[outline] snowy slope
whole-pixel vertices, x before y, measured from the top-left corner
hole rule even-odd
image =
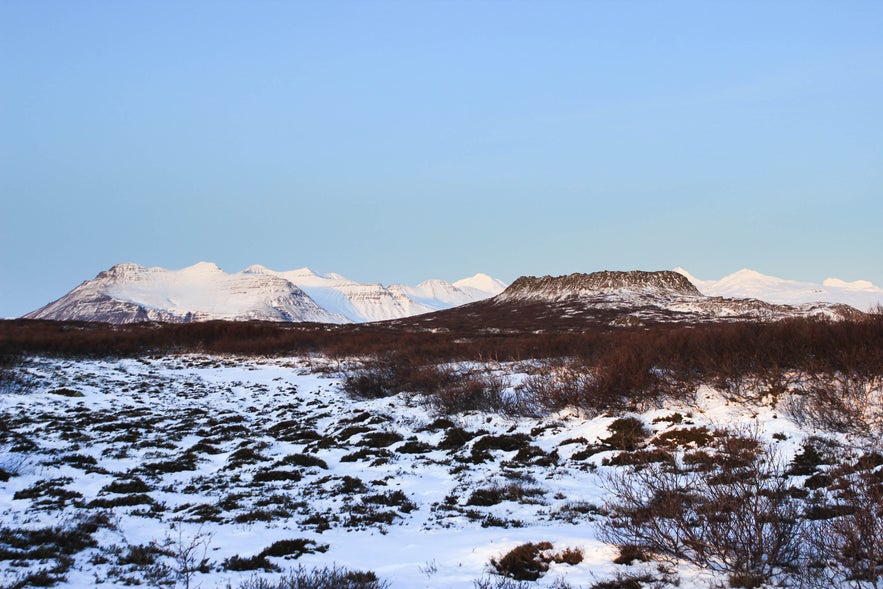
[[[427,280],[415,286],[401,285],[364,284],[346,278],[338,274],[331,273],[325,274],[317,273],[308,268],[278,272],[256,265],[248,268],[243,272],[269,274],[282,277],[294,283],[325,309],[343,316],[354,322],[376,321],[401,318],[460,305],[491,297],[503,290],[507,285],[482,273],[457,282],[463,284],[463,289],[442,280]]]
[[[454,282],[453,286],[462,291],[471,294],[475,297],[474,300],[478,300],[499,294],[509,285],[486,274],[478,273],[471,277],[459,280]]]
[[[789,280],[766,275],[747,269],[742,269],[719,280],[702,280],[695,277],[681,267],[674,270],[686,277],[705,295],[735,298],[754,298],[773,303],[794,305],[818,302],[826,302],[847,304],[860,310],[865,311],[879,304],[883,304],[883,289],[867,281],[846,282],[835,278],[828,278],[821,284]]]
[[[60,299],[27,315],[30,319],[102,321],[116,324],[143,321],[176,322],[213,319],[340,323],[375,321],[406,317],[471,302],[492,296],[504,288],[504,284],[482,274],[463,280],[465,291],[441,280],[430,280],[416,286],[365,284],[348,279],[338,274],[320,274],[306,268],[282,272],[274,271],[259,265],[253,265],[238,273],[228,274],[212,263],[202,262],[181,270],[169,270],[157,267],[147,268],[134,264],[117,265],[82,284]]]
[[[95,279],[85,282],[60,299],[25,316],[32,319],[78,320],[118,323],[150,320],[172,322],[219,319],[226,320],[309,321],[331,323],[348,322],[344,317],[321,308],[305,293],[292,283],[280,277],[245,273],[227,274],[212,263],[202,262],[180,270],[169,270],[157,267],[147,268],[134,264],[121,264],[99,274]]]
[[[506,288],[506,284],[485,274],[477,274],[472,277],[459,280],[453,283],[437,279],[433,279],[422,282],[416,286],[396,285],[391,286],[390,290],[403,294],[417,303],[433,310],[445,309],[489,298],[502,292]]]

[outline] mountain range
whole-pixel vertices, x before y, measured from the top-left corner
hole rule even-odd
[[[572,274],[564,276],[520,277],[498,296],[443,311],[394,320],[391,324],[400,328],[467,331],[471,329],[498,331],[568,331],[600,326],[634,326],[663,323],[693,324],[707,322],[734,321],[768,321],[796,317],[822,317],[839,320],[858,317],[862,314],[853,307],[839,303],[820,302],[791,305],[777,304],[751,298],[731,298],[705,295],[683,274],[673,271],[604,271],[587,274]]]
[[[702,280],[695,277],[681,267],[674,270],[685,276],[704,294],[712,296],[743,298],[754,298],[773,303],[793,305],[816,302],[826,302],[846,304],[865,312],[877,305],[883,304],[883,289],[868,281],[862,280],[848,282],[835,278],[828,278],[820,284],[790,280],[769,276],[750,269],[742,269],[719,280]]]
[[[883,290],[866,281],[845,282],[830,278],[820,285],[781,279],[745,269],[717,281],[698,279],[685,270],[646,272],[600,272],[553,277],[521,277],[510,285],[482,273],[451,283],[433,278],[415,285],[390,285],[359,283],[334,273],[320,274],[306,268],[279,272],[257,264],[230,275],[211,262],[202,262],[180,270],[149,268],[130,263],[116,265],[85,282],[61,298],[25,316],[30,319],[101,321],[115,324],[147,321],[180,322],[211,320],[253,320],[342,324],[394,320],[421,326],[464,323],[498,324],[500,329],[521,322],[526,329],[532,323],[611,324],[640,324],[645,322],[768,319],[790,316],[824,315],[841,319],[883,302]]]
[[[279,272],[255,264],[240,272],[228,274],[211,262],[201,262],[180,270],[141,266],[133,263],[118,264],[81,284],[59,299],[24,316],[29,319],[98,321],[116,324],[146,321],[177,322],[212,320],[251,320],[334,323],[354,323],[392,319],[444,309],[496,295],[505,288],[506,284],[482,273],[450,284],[441,280],[428,280],[414,286],[359,283],[337,274],[318,274],[308,268]]]

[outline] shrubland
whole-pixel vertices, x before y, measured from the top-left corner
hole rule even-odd
[[[536,416],[572,407],[594,415],[612,410],[639,410],[672,400],[690,400],[702,384],[715,388],[731,402],[781,405],[799,424],[871,436],[883,432],[883,312],[877,311],[856,320],[839,321],[800,317],[781,321],[657,325],[554,332],[515,330],[505,333],[474,328],[419,330],[386,324],[348,325],[288,324],[261,322],[210,322],[179,324],[135,324],[116,326],[102,324],[20,320],[0,321],[0,388],[22,387],[24,377],[13,368],[26,353],[75,358],[120,357],[182,353],[229,354],[251,356],[320,356],[336,360],[344,378],[344,389],[359,398],[379,398],[405,392],[423,393],[441,413],[481,410]],[[506,395],[507,381],[485,368],[497,362],[520,362],[529,367],[530,376]]]
[[[110,480],[101,490],[114,495],[86,502],[58,478],[24,487],[16,498],[58,511],[82,503],[89,509],[130,509],[154,518],[162,511],[145,496],[144,481],[195,470],[199,457],[227,444],[229,454],[220,473],[232,472],[256,488],[305,489],[332,495],[352,494],[345,517],[332,511],[300,514],[319,533],[332,527],[385,529],[421,508],[410,496],[394,489],[370,488],[376,481],[326,473],[330,465],[314,453],[339,448],[336,467],[381,468],[413,456],[434,455],[455,478],[472,466],[488,463],[501,472],[559,467],[598,472],[606,492],[604,505],[568,503],[561,516],[592,522],[601,538],[619,549],[615,562],[627,568],[614,579],[596,583],[595,588],[668,586],[681,562],[711,573],[731,587],[791,586],[877,588],[883,586],[883,363],[883,313],[874,313],[857,320],[794,319],[767,323],[668,324],[573,331],[487,332],[480,328],[425,331],[384,325],[335,326],[215,322],[173,325],[108,325],[30,321],[0,321],[0,388],[13,393],[27,388],[29,375],[18,368],[30,355],[77,359],[141,357],[189,354],[318,358],[322,369],[333,371],[346,395],[366,403],[399,395],[425,400],[435,421],[409,436],[365,413],[321,427],[286,414],[266,426],[266,436],[298,445],[294,454],[271,456],[263,445],[241,442],[237,423],[211,424],[206,414],[204,445],[173,460],[145,462],[126,476]],[[543,483],[526,477],[456,487],[433,511],[495,527],[520,527],[524,522],[490,511],[500,505],[543,506]],[[713,390],[728,404],[776,413],[793,421],[805,434],[797,454],[785,456],[770,438],[755,430],[690,420],[698,392]],[[476,581],[475,586],[522,587],[542,577],[548,569],[579,564],[583,555],[577,547],[555,546],[541,537],[493,557],[487,564],[494,581]],[[272,494],[251,506],[232,495],[187,516],[211,522],[226,517],[239,525],[288,517],[308,508]],[[603,437],[560,441],[556,448],[538,448],[546,424],[564,415],[611,418]],[[306,587],[328,576],[341,586],[386,586],[371,575],[335,569],[301,570],[270,581],[255,580],[241,587]],[[534,419],[537,431],[485,431],[461,427],[460,417],[475,412]],[[280,548],[276,543],[261,552],[232,556],[225,562],[230,570],[260,569]],[[25,449],[24,428],[0,420],[0,443]],[[9,528],[1,540],[12,558],[25,559],[22,533]],[[66,454],[64,466],[101,474],[85,455]],[[75,387],[49,390],[61,402],[76,403],[83,396]],[[67,562],[61,558],[40,574],[62,575]],[[678,408],[651,420],[645,412],[671,406]],[[4,463],[0,477],[16,477],[16,469]],[[292,546],[322,552],[299,538]]]

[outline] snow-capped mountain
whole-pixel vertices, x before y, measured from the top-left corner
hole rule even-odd
[[[169,270],[157,267],[147,268],[134,264],[119,264],[80,285],[63,297],[25,316],[34,319],[102,321],[116,324],[144,321],[180,322],[217,319],[342,323],[347,321],[345,317],[323,309],[293,283],[276,276],[240,273],[229,275],[212,263],[202,262],[180,270]]]
[[[303,290],[322,307],[346,318],[348,322],[357,322],[376,321],[413,315],[433,310],[401,295],[380,284],[363,284],[334,273],[323,274],[317,273],[308,268],[277,272],[258,265],[253,265],[242,272],[246,273],[272,275],[288,280]]]
[[[486,274],[478,273],[471,277],[459,280],[453,283],[454,286],[464,292],[472,295],[474,300],[480,300],[486,297],[487,293],[499,294],[507,288],[507,284]]]
[[[828,278],[821,284],[788,280],[762,274],[753,270],[742,269],[719,280],[702,280],[695,277],[681,267],[674,270],[685,276],[705,295],[738,298],[754,298],[774,303],[793,305],[817,302],[825,302],[846,304],[864,311],[883,303],[883,289],[867,281],[846,282],[835,278]]]
[[[506,284],[485,274],[476,274],[475,276],[457,281],[452,284],[442,280],[434,279],[425,281],[415,286],[399,285],[390,285],[390,290],[403,295],[421,305],[433,310],[448,308],[488,298],[500,293],[506,288]]]
[[[228,274],[212,263],[202,262],[181,270],[169,270],[157,267],[147,268],[134,264],[121,264],[99,274],[95,279],[85,282],[60,299],[25,316],[32,319],[77,320],[125,323],[144,321],[180,322],[211,319],[341,323],[375,321],[410,316],[490,297],[501,292],[506,285],[482,274],[463,280],[464,290],[441,280],[426,281],[415,287],[399,285],[361,284],[337,274],[318,274],[307,268],[278,273],[257,264],[237,273]]]
[[[706,296],[683,275],[673,271],[643,272],[639,271],[623,272],[604,271],[555,277],[520,277],[500,294],[486,300],[439,312],[401,320],[400,324],[438,329],[467,329],[476,327],[493,330],[569,330],[600,325],[637,325],[655,323],[692,323],[714,321],[775,320],[791,317],[818,316],[842,319],[861,315],[856,309],[842,304],[821,302],[796,305],[775,304],[755,299]]]
[[[619,272],[604,271],[587,274],[575,274],[558,277],[522,277],[517,280],[499,296],[494,298],[492,302],[523,301],[562,302],[591,307],[598,310],[611,309],[626,311],[629,316],[639,320],[666,320],[670,317],[681,319],[693,316],[694,320],[737,318],[746,319],[776,319],[791,316],[823,315],[839,319],[853,314],[855,310],[841,304],[825,303],[811,303],[796,305],[783,305],[752,298],[732,298],[704,295],[685,275],[672,271],[645,272],[641,271]]]
[[[415,286],[401,285],[364,284],[346,278],[338,274],[320,274],[306,268],[283,272],[276,272],[258,265],[247,268],[244,272],[276,275],[285,278],[303,290],[323,308],[346,317],[353,322],[377,321],[405,317],[447,308],[480,300],[499,294],[506,287],[505,283],[482,274],[451,283],[437,279],[427,280]]]

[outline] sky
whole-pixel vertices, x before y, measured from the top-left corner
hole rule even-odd
[[[257,263],[280,271],[308,266],[364,282],[415,283],[428,278],[455,280],[482,271],[509,282],[521,275],[683,267],[699,278],[716,279],[745,267],[783,278],[819,282],[828,277],[883,283],[883,2],[835,1],[465,1],[153,0],[101,1],[0,0],[0,317],[20,316],[49,302],[118,262],[177,269],[208,260],[231,273]]]

